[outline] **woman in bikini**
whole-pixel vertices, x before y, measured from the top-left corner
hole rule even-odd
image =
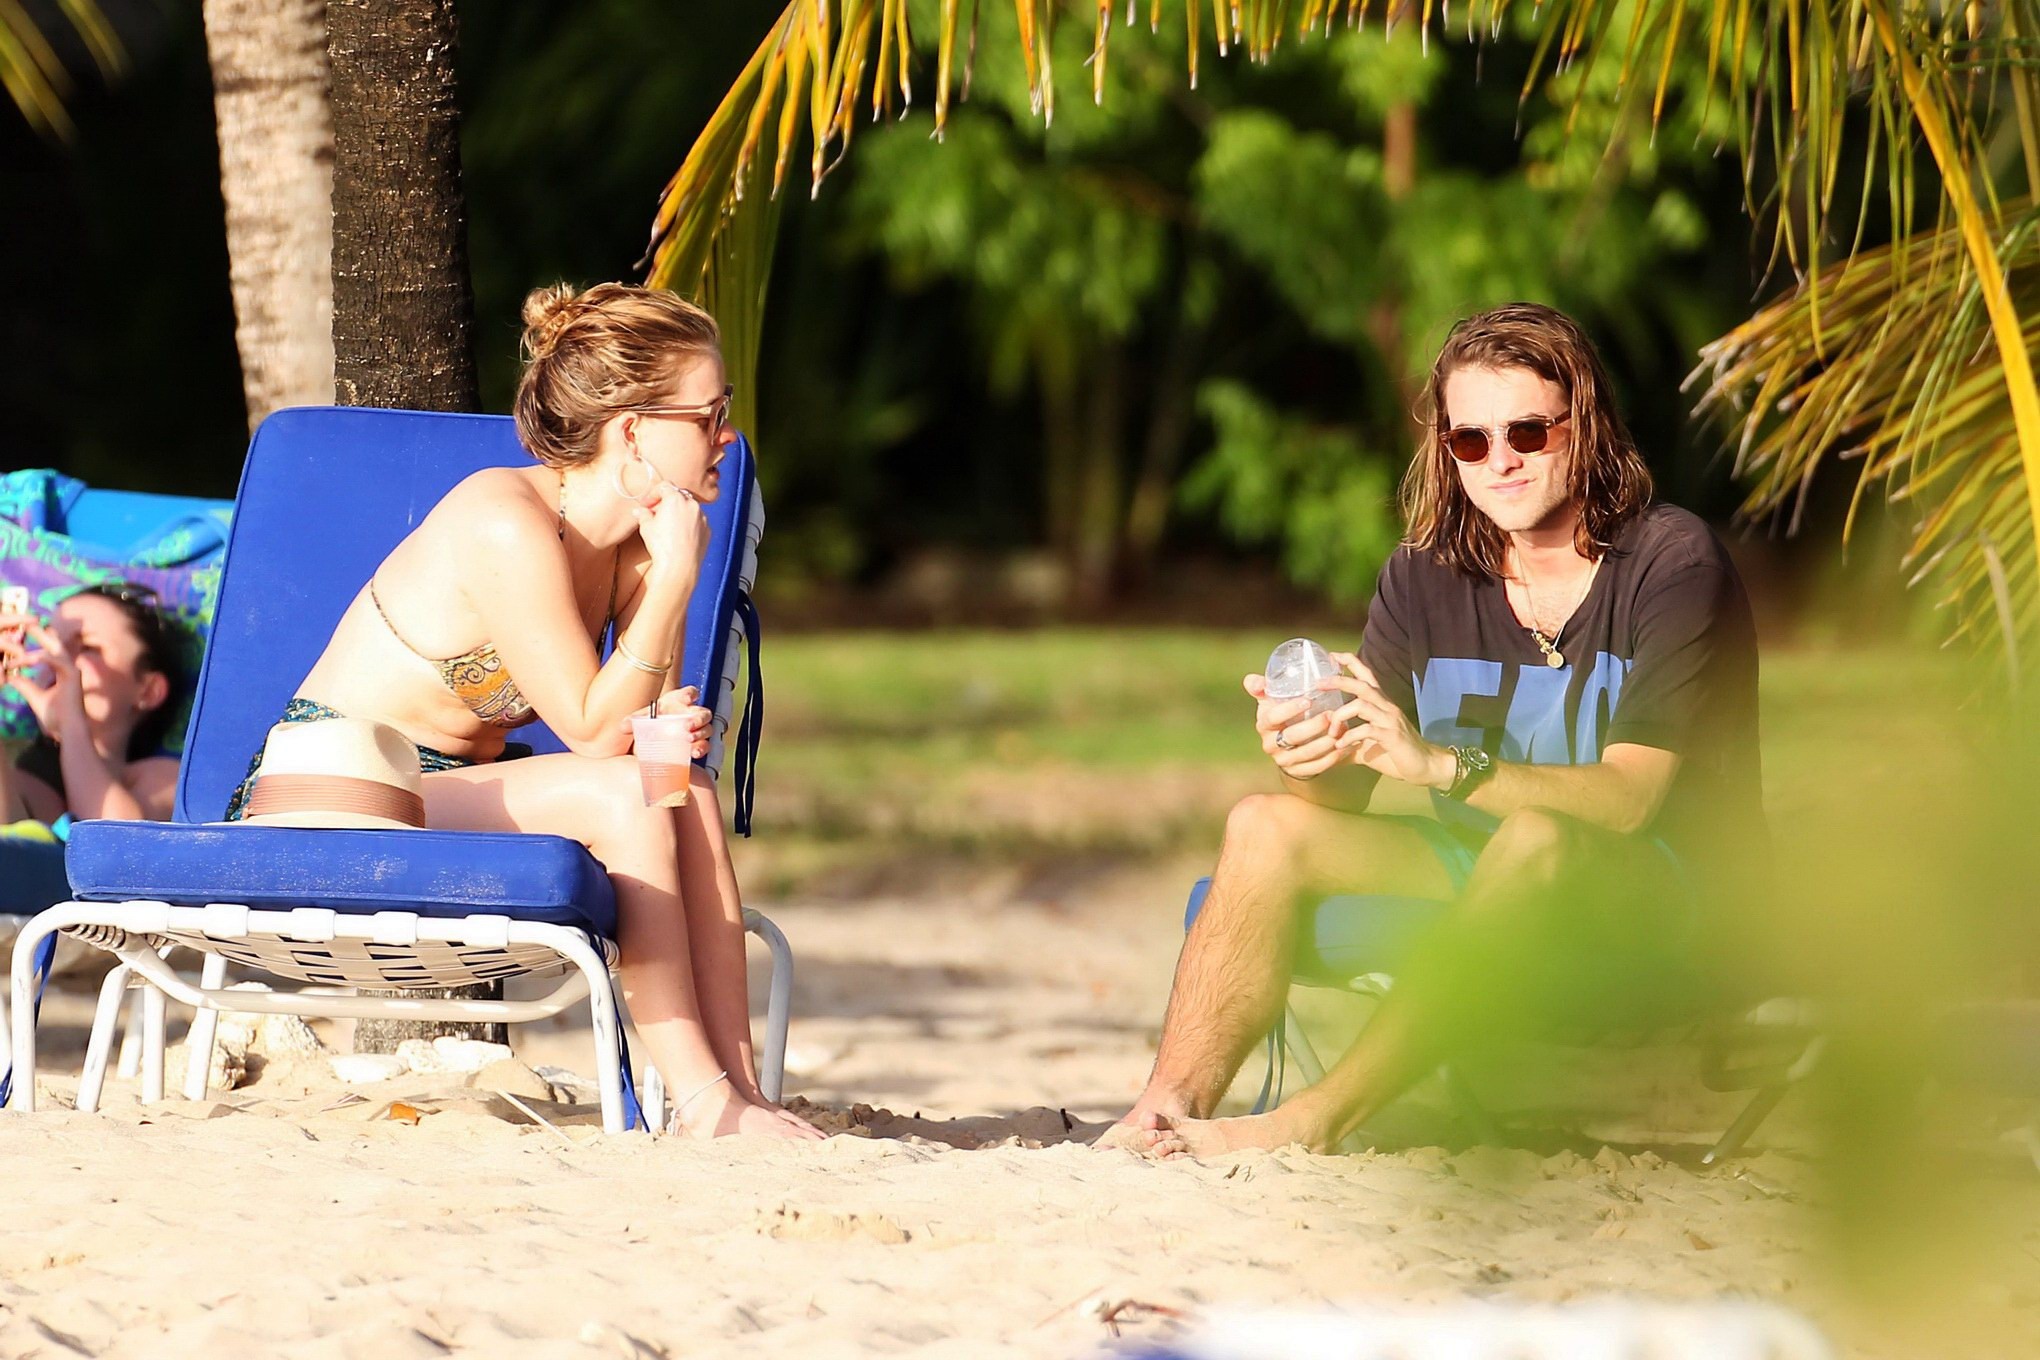
[[[350,606],[284,716],[287,722],[345,715],[388,723],[420,747],[427,824],[436,829],[547,832],[583,842],[609,871],[618,901],[624,996],[651,1058],[678,1097],[677,1124],[696,1137],[740,1133],[818,1140],[820,1133],[762,1096],[752,1060],[741,905],[713,784],[697,769],[689,804],[679,809],[645,807],[626,720],[652,703],[692,716],[701,754],[711,717],[691,689],[671,690],[686,608],[708,540],[701,503],[719,495],[717,466],[733,436],[717,327],[707,313],[665,291],[603,283],[578,294],[564,286],[534,291],[524,306],[526,364],[515,402],[518,432],[535,465],[482,471],[460,482],[385,559]],[[508,731],[542,718],[570,751],[500,762]],[[605,662],[596,647],[613,619],[617,642]]]

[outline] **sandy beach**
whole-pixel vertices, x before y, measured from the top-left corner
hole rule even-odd
[[[792,937],[800,962],[789,1087],[808,1114],[844,1134],[816,1147],[598,1135],[592,1109],[525,1068],[589,1069],[576,1023],[517,1037],[519,1065],[346,1086],[322,1059],[259,1061],[253,1082],[207,1101],[138,1105],[133,1082],[114,1082],[101,1115],[69,1110],[89,1000],[75,982],[48,1009],[43,1113],[0,1121],[0,1356],[548,1357],[742,1355],[1076,1356],[1108,1342],[1110,1305],[1126,1338],[1158,1338],[1214,1309],[1480,1298],[1564,1301],[1631,1293],[1662,1300],[1773,1299],[1813,1317],[1849,1356],[1927,1354],[1851,1302],[1824,1250],[1822,1177],[1792,1105],[1729,1167],[1701,1172],[1696,1159],[1736,1101],[1703,1093],[1678,1055],[1580,1054],[1564,1087],[1510,1092],[1508,1070],[1475,1074],[1526,1132],[1520,1147],[1470,1147],[1433,1090],[1420,1090],[1384,1117],[1372,1152],[1343,1156],[1256,1152],[1221,1164],[1147,1163],[1082,1141],[1130,1101],[1147,1069],[1174,953],[1173,893],[1192,865],[1072,878],[980,878],[942,896],[760,902]],[[2010,1150],[1974,1159],[1974,1182],[1998,1211],[1986,1270],[1967,1273],[1943,1298],[1935,1336],[1965,1355],[2031,1355],[2040,1344],[2040,1177]],[[1311,996],[1328,1039],[1359,1013],[1344,1001]],[[493,1088],[509,1090],[553,1126],[543,1128]]]

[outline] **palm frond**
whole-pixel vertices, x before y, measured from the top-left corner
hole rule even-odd
[[[851,145],[868,80],[871,117],[911,106],[914,97],[908,69],[918,44],[936,55],[934,102],[936,136],[944,134],[953,100],[967,90],[980,6],[963,0],[936,0],[933,33],[916,35],[908,19],[909,0],[792,0],[763,39],[662,196],[647,252],[648,283],[698,293],[713,253],[710,242],[748,212],[765,210],[753,191],[751,171],[776,113],[778,138],[769,198],[781,192],[802,122],[810,135],[810,193]],[[1014,0],[1019,48],[1031,101],[1039,115],[1053,121],[1055,84],[1051,45],[1057,20],[1065,10],[1087,10],[1094,23],[1090,78],[1094,100],[1104,102],[1116,0]],[[1339,0],[1212,0],[1220,54],[1236,45],[1265,62],[1292,24],[1305,35],[1328,25]],[[1194,83],[1199,40],[1198,0],[1177,0],[1185,9],[1190,52],[1189,77]],[[1160,23],[1162,0],[1150,0],[1150,28]],[[1348,22],[1364,16],[1364,9],[1348,1]],[[1409,0],[1390,0],[1392,11],[1399,13]],[[957,61],[960,40],[967,56]]]
[[[1837,458],[1857,461],[1857,499],[1846,534],[1868,495],[1879,490],[1912,521],[1907,566],[1950,612],[1952,631],[1989,647],[2014,640],[2003,630],[2008,619],[2028,642],[2040,635],[2040,582],[2011,397],[1991,316],[1960,226],[1953,223],[1897,246],[1867,251],[1828,268],[1817,283],[1822,301],[1816,320],[1812,286],[1797,289],[1704,349],[1696,379],[1704,380],[1700,410],[1728,420],[1740,437],[1735,473],[1750,483],[1745,512],[1791,519],[1815,475]],[[2011,280],[2010,301],[2022,316],[2021,351],[2040,343],[2040,210],[2025,201],[2005,204],[1998,255]]]
[[[2035,304],[2012,288],[2012,275],[2029,262],[2031,233],[2000,199],[1989,152],[2002,131],[2016,131],[2031,195],[2040,187],[2040,0],[2011,0],[1992,8],[1909,0],[1468,0],[1464,30],[1478,43],[1512,30],[1536,33],[1524,100],[1572,67],[1616,61],[1626,105],[1656,128],[1676,91],[1678,45],[1705,44],[1704,101],[1727,108],[1751,218],[1770,223],[1772,260],[1792,270],[1792,293],[1702,356],[1719,397],[1751,401],[1741,466],[1756,479],[1751,508],[1771,512],[1796,502],[1839,438],[1863,441],[1866,477],[1904,499],[1943,487],[1912,554],[1924,573],[1946,581],[1965,628],[1974,628],[1973,592],[1992,588],[1981,543],[1994,543],[2021,628],[2033,626],[2040,531],[2040,397],[2029,356]],[[763,264],[734,264],[745,249],[770,253],[770,217],[803,122],[810,136],[810,192],[849,149],[868,79],[873,117],[912,103],[908,69],[917,42],[936,53],[935,135],[942,136],[959,82],[955,52],[966,14],[961,0],[921,0],[933,31],[915,33],[906,0],[792,0],[762,42],[663,195],[647,254],[650,282],[699,295],[716,271],[753,270],[740,296],[717,284],[723,323],[754,344],[760,318],[730,311],[763,304]],[[1366,22],[1368,0],[1211,0],[1215,46],[1265,62],[1283,38]],[[1065,11],[1090,12],[1092,97],[1104,100],[1115,5],[1108,0],[1014,0],[1019,52],[1034,110],[1054,119],[1053,29]],[[1870,302],[1918,301],[1916,288],[1961,305],[1931,322],[1936,334],[1971,345],[1956,359],[1922,362],[1917,314],[1906,314],[1907,344]],[[1405,19],[1446,32],[1448,10],[1431,0],[1384,0],[1383,28]],[[1880,188],[1892,245],[1859,256]],[[1181,0],[1193,83],[1199,58],[1199,0]],[[1853,203],[1837,202],[1854,157],[1863,188]],[[769,178],[758,167],[776,113],[778,138]],[[735,353],[732,366],[754,372],[755,354]],[[972,0],[967,43],[974,53],[978,5]],[[1851,240],[1843,264],[1831,264],[1842,238]],[[1149,0],[1151,27],[1166,6]],[[1794,401],[1775,422],[1771,403]]]
[[[50,41],[19,0],[0,0],[0,83],[30,125],[46,135],[68,138],[75,130],[64,104],[72,89],[72,76]],[[114,74],[123,66],[124,56],[111,28],[93,0],[60,0],[59,10],[84,41],[91,56],[104,73]]]

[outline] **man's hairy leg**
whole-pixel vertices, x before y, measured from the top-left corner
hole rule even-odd
[[[1666,858],[1651,844],[1533,808],[1510,816],[1484,850],[1447,923],[1341,1059],[1316,1083],[1266,1115],[1217,1120],[1167,1115],[1149,1122],[1148,1149],[1160,1156],[1206,1156],[1247,1148],[1298,1145],[1329,1152],[1377,1111],[1482,1031],[1535,1018],[1535,969],[1526,966],[1556,942],[1580,951],[1602,948],[1658,919],[1657,910],[1682,900],[1682,890]],[[1617,892],[1622,901],[1600,901]]]
[[[1145,1088],[1131,1111],[1099,1140],[1099,1145],[1143,1148],[1152,1132],[1170,1120],[1208,1117],[1256,1042],[1271,1028],[1284,1006],[1302,913],[1315,899],[1336,891],[1447,898],[1451,882],[1420,833],[1397,821],[1328,809],[1288,794],[1255,795],[1234,806],[1211,889],[1179,957],[1156,1061]]]

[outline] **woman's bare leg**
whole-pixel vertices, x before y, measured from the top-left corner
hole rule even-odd
[[[679,890],[684,909],[695,991],[708,1043],[719,1065],[747,1097],[762,1103],[754,1075],[741,899],[722,826],[720,809],[712,779],[698,767],[693,774],[689,804],[677,814]]]
[[[748,966],[741,894],[731,860],[714,780],[698,766],[692,773],[690,804],[678,812],[680,892],[684,904],[695,990],[707,1040],[717,1060],[744,1097],[755,1104],[779,1108],[765,1098],[757,1083],[749,1009]],[[804,1131],[812,1128],[788,1112],[784,1117]]]
[[[701,1137],[740,1132],[818,1138],[814,1130],[793,1128],[782,1113],[748,1099],[742,1086],[727,1081],[705,1086],[725,1066],[704,1024],[681,882],[679,828],[672,810],[645,808],[634,760],[549,755],[425,775],[423,782],[428,824],[435,828],[546,833],[569,837],[585,844],[609,872],[617,898],[624,998],[650,1058],[686,1107],[677,1111],[684,1129]]]

